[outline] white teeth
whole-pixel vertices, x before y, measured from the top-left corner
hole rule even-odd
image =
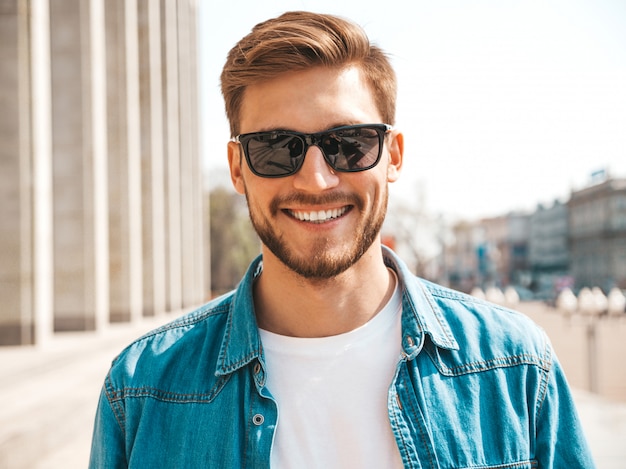
[[[290,211],[293,216],[299,220],[304,221],[309,221],[319,223],[338,218],[342,215],[347,211],[347,207],[341,207],[343,208],[323,211],[302,212]]]

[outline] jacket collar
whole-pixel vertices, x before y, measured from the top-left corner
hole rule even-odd
[[[429,335],[434,344],[442,348],[451,349],[458,349],[458,345],[442,312],[423,282],[412,274],[404,262],[391,250],[383,246],[383,255],[386,265],[396,272],[403,288],[403,310],[402,315],[403,347],[410,358],[419,352],[419,345],[425,334]],[[222,341],[216,374],[221,375],[229,374],[256,359],[260,359],[262,355],[262,347],[254,311],[253,284],[262,271],[262,257],[258,256],[251,264],[242,280],[230,298],[230,303],[226,327]]]
[[[253,288],[254,281],[262,271],[262,256],[259,255],[250,265],[245,275],[231,297],[227,321],[217,365],[216,375],[223,375],[231,373],[261,356],[262,348],[258,327],[254,311]]]
[[[423,281],[412,274],[404,262],[391,250],[383,245],[383,256],[386,265],[395,271],[403,288],[402,330],[403,334],[402,344],[406,354],[412,359],[419,351],[424,335],[428,335],[436,346],[447,349],[459,349],[458,344],[441,309]]]

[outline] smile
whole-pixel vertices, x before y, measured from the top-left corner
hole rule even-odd
[[[348,205],[340,208],[330,210],[310,211],[298,211],[288,210],[288,213],[293,217],[301,221],[316,223],[322,223],[339,218],[347,212],[349,208]]]

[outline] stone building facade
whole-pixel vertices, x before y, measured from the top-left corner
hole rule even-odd
[[[569,251],[569,219],[568,204],[556,201],[550,206],[539,205],[530,217],[530,232],[528,260],[532,274],[534,290],[553,293],[556,280],[569,276],[569,266],[570,262]]]
[[[480,225],[483,231],[483,240],[479,248],[479,269],[483,286],[493,285],[502,287],[512,284],[518,284],[522,283],[519,277],[528,271],[527,254],[529,237],[530,217],[524,213],[511,212],[505,215],[497,217],[482,219]]]
[[[598,286],[607,291],[614,286],[626,289],[626,178],[608,178],[603,181],[572,193],[568,203],[569,211],[569,233],[571,264],[571,273],[576,282],[576,286]]]
[[[478,223],[474,222],[461,221],[451,227],[451,234],[452,242],[445,244],[442,249],[447,277],[442,281],[451,287],[464,292],[469,292],[480,283],[479,272],[479,261],[478,250],[483,242],[484,236],[483,229]]]
[[[181,310],[201,303],[206,297],[205,264],[205,213],[203,206],[198,117],[197,28],[196,0],[0,0],[0,344],[36,344],[44,342],[56,330],[99,330],[112,321],[133,321],[143,316]]]
[[[474,287],[514,285],[531,289],[537,299],[553,300],[558,292],[567,287],[577,291],[583,287],[600,287],[606,294],[614,287],[626,290],[626,179],[605,176],[602,180],[591,181],[589,185],[579,190],[572,191],[567,202],[556,201],[549,207],[540,206],[532,213],[513,213],[475,221],[458,223],[450,229],[453,241],[445,246],[443,255],[450,286],[468,292]]]
[[[512,212],[505,215],[482,219],[472,222],[459,222],[451,228],[452,242],[444,246],[444,256],[446,264],[447,282],[452,288],[467,292],[474,288],[505,287],[509,285],[522,285],[528,283],[529,274],[528,251],[530,232],[530,216],[524,213]]]

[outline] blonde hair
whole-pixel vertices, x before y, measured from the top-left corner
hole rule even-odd
[[[362,28],[354,23],[335,16],[295,10],[258,24],[230,50],[221,75],[221,88],[225,102],[226,114],[230,124],[231,138],[239,134],[240,112],[244,93],[248,86],[272,79],[284,73],[303,70],[316,66],[339,67],[355,64],[363,73],[374,95],[375,101],[384,123],[395,124],[396,86],[395,73],[386,54],[379,48],[371,43]]]

